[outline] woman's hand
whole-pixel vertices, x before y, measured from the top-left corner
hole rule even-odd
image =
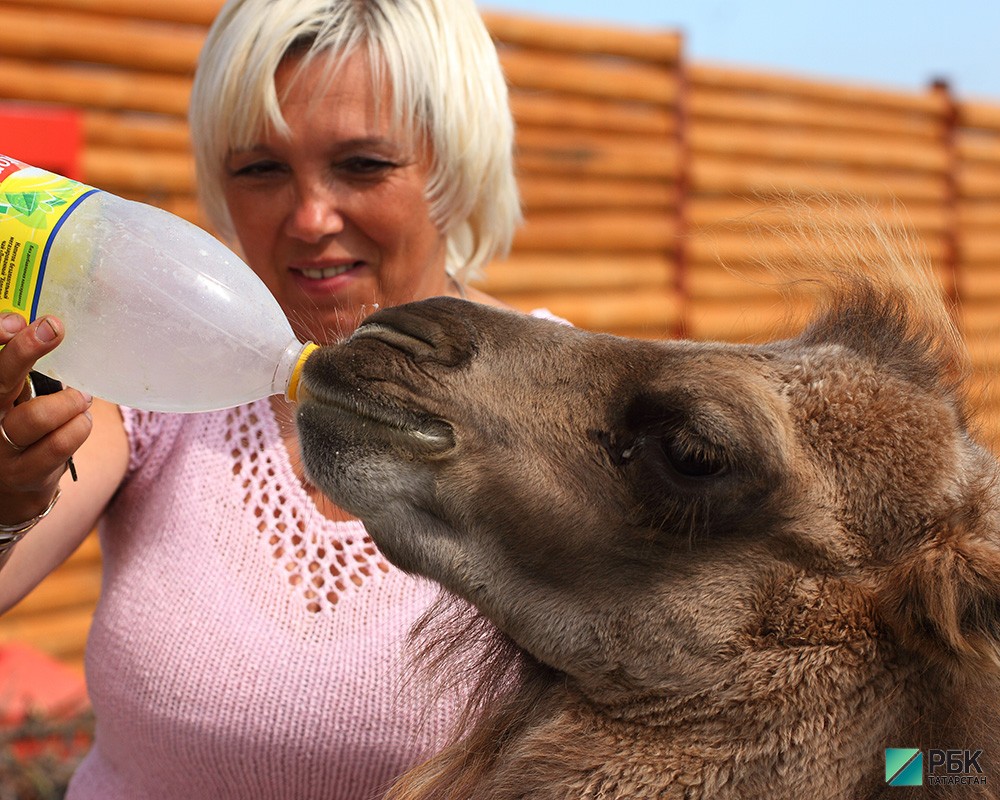
[[[14,525],[40,514],[51,501],[68,460],[87,438],[91,430],[90,397],[74,389],[68,389],[31,399],[26,379],[35,362],[60,344],[65,333],[61,321],[49,315],[28,325],[18,314],[0,314],[0,409],[0,424],[3,430],[0,440],[0,524]]]

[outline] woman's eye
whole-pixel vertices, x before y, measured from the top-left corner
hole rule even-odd
[[[339,168],[345,172],[352,175],[365,177],[381,175],[395,168],[396,164],[388,160],[371,157],[357,156],[346,159],[338,164]]]
[[[232,177],[265,177],[280,172],[281,166],[277,161],[262,160],[235,167],[230,170]]]

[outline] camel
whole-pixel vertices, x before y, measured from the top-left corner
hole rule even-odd
[[[817,265],[827,295],[799,334],[761,344],[626,339],[452,298],[436,298],[376,311],[345,342],[320,349],[305,365],[297,423],[307,475],[326,495],[363,520],[384,556],[406,571],[435,580],[488,623],[487,656],[469,727],[455,743],[402,778],[388,796],[397,800],[820,799],[1000,796],[1000,484],[997,458],[973,436],[964,394],[968,376],[963,346],[936,284],[918,255],[887,241],[882,254]],[[888,748],[920,750],[922,787],[901,789],[887,769]],[[460,631],[448,644],[451,658],[471,648]]]

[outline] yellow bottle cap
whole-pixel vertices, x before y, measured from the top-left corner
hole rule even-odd
[[[319,346],[312,342],[308,342],[304,346],[300,354],[296,364],[289,379],[286,395],[289,400],[296,403],[301,374],[304,364],[307,359]]]

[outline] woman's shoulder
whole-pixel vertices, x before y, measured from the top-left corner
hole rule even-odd
[[[557,322],[567,325],[572,326],[572,323],[566,319],[555,314],[546,308],[537,308],[529,312],[530,316]]]
[[[149,411],[125,406],[118,406],[130,450],[129,472],[133,472],[146,462],[152,453],[168,449],[184,424],[184,415]]]
[[[128,444],[129,459],[126,477],[134,477],[138,474],[156,475],[185,442],[192,443],[210,436],[211,432],[220,430],[226,423],[227,411],[219,411],[196,413],[174,413],[144,410],[126,406],[118,406]]]
[[[468,287],[466,290],[465,298],[471,301],[503,308],[510,310],[517,310],[513,306],[474,287]],[[537,308],[527,312],[530,316],[562,323],[568,325],[573,325],[569,321],[553,313],[548,308]]]

